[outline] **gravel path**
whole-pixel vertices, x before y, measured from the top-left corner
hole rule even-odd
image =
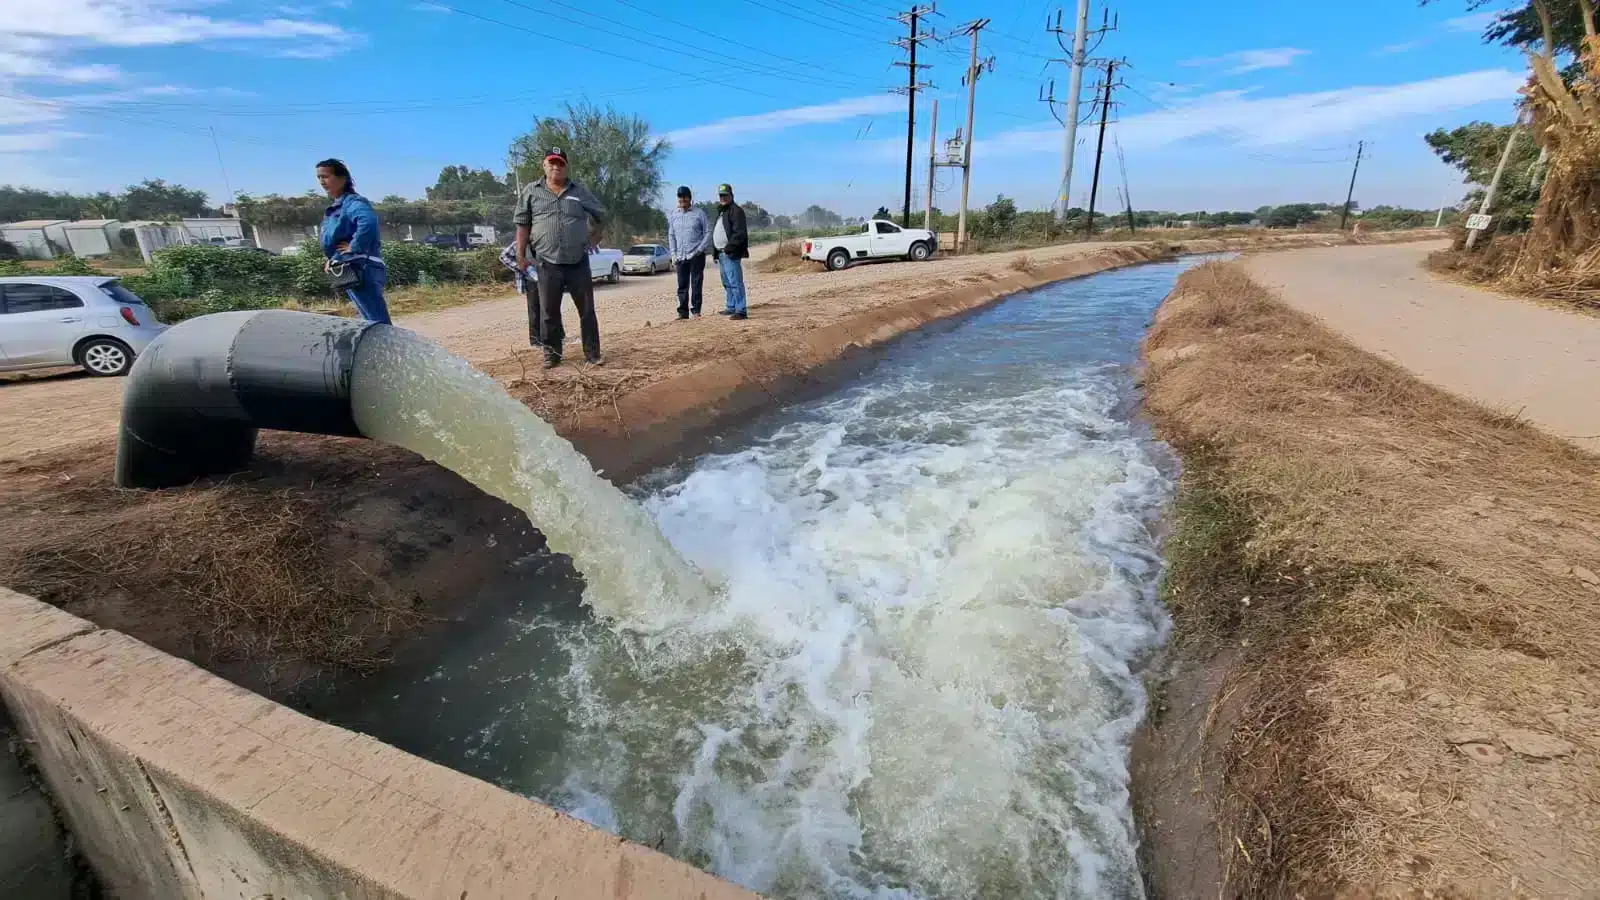
[[[1517,413],[1543,429],[1595,452],[1600,446],[1600,320],[1433,278],[1420,266],[1428,253],[1448,245],[1427,242],[1274,252],[1247,257],[1244,264],[1259,283],[1278,292],[1289,305],[1320,318],[1364,348],[1388,358],[1435,385],[1494,408]]]

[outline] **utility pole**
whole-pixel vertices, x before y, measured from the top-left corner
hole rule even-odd
[[[1493,199],[1520,133],[1522,121],[1520,117],[1513,125],[1496,168],[1478,211],[1480,215],[1487,214],[1491,207]],[[1465,246],[1468,251],[1473,248],[1480,233],[1479,229],[1468,229]]]
[[[1364,147],[1364,141],[1358,141],[1358,146],[1346,200],[1341,211],[1339,230],[1344,231],[1353,198],[1353,191]]]
[[[1120,144],[1120,139],[1116,139],[1115,143],[1122,179],[1122,194],[1126,206],[1128,225],[1131,235],[1136,233],[1134,214],[1131,202],[1131,193],[1129,188],[1124,154]]]
[[[1094,227],[1093,222],[1106,126],[1111,104],[1112,80],[1117,61],[1108,59],[1105,64],[1104,96],[1101,101],[1099,133],[1088,210],[1085,227],[1085,236],[1093,234]]]
[[[962,164],[963,177],[956,245],[957,252],[964,252],[966,245],[966,220],[969,202],[975,109],[976,87],[980,76],[985,69],[993,71],[993,56],[981,62],[978,56],[979,32],[990,23],[990,19],[985,18],[972,21],[964,28],[964,32],[970,35],[971,45],[968,70],[964,79],[969,91],[966,121],[964,152]]]
[[[1069,199],[1077,129],[1079,101],[1082,85],[1082,77],[1085,61],[1089,0],[1078,0],[1073,42],[1069,62],[1070,70],[1066,117],[1064,123],[1063,163],[1061,181],[1058,193],[1057,223],[1065,223],[1070,205]],[[1061,13],[1058,9],[1054,30],[1059,44],[1061,38],[1060,18]]]
[[[909,53],[909,62],[895,62],[894,65],[907,67],[908,73],[908,84],[902,90],[907,94],[908,103],[905,166],[905,181],[902,218],[902,227],[910,227],[915,116],[915,98],[918,90],[932,86],[917,81],[918,69],[929,67],[917,64],[917,47],[919,43],[935,36],[930,33],[918,33],[919,19],[935,14],[935,7],[931,3],[926,6],[913,6],[910,10],[895,17],[896,21],[909,26],[908,37],[894,42]]]
[[[229,200],[229,202],[236,202],[237,198],[232,189],[218,141],[216,135],[214,127],[208,126],[208,130],[213,143]]]
[[[929,148],[925,220],[924,227],[929,230],[933,230],[932,219],[934,204],[934,189],[936,170],[935,156],[936,152],[938,108],[938,100],[934,99],[932,105],[929,135]]]

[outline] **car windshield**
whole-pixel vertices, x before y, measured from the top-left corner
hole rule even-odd
[[[120,303],[127,304],[145,305],[141,298],[123,286],[120,282],[113,281],[99,284],[101,291],[114,300]]]
[[[655,245],[633,245],[626,252],[633,255],[650,255],[654,253],[655,249]]]

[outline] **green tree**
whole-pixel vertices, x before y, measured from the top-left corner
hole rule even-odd
[[[772,226],[773,217],[768,211],[752,201],[746,201],[739,204],[746,211],[747,227],[751,229],[766,229]]]
[[[503,178],[488,169],[473,169],[467,166],[450,165],[442,168],[434,186],[426,189],[427,199],[433,201],[450,201],[500,199],[509,203],[514,192],[513,178]]]
[[[542,178],[542,163],[546,149],[559,147],[566,153],[571,177],[585,185],[606,207],[616,226],[611,232],[614,237],[647,232],[655,220],[652,211],[662,184],[662,167],[671,150],[669,141],[652,137],[648,123],[636,116],[624,114],[609,105],[603,108],[585,102],[565,105],[565,116],[537,118],[531,131],[511,141],[509,156],[525,184]]]
[[[1298,203],[1274,207],[1264,218],[1264,224],[1269,227],[1280,228],[1290,228],[1316,221],[1321,217],[1321,213],[1316,209],[1314,204],[1304,203]]]
[[[1497,15],[1486,27],[1482,36],[1486,43],[1497,43],[1517,49],[1538,52],[1551,51],[1553,55],[1576,56],[1584,40],[1583,6],[1579,0],[1522,0],[1506,9],[1503,0],[1465,0],[1464,5],[1469,12],[1489,7],[1501,7]],[[1442,0],[1421,0],[1421,5],[1429,5]]]
[[[1449,131],[1438,129],[1424,136],[1425,141],[1441,160],[1461,171],[1466,182],[1475,187],[1462,199],[1469,204],[1480,200],[1491,179],[1514,126],[1498,126],[1478,120]],[[1536,171],[1539,152],[1537,144],[1524,136],[1513,148],[1496,194],[1496,211],[1503,225],[1512,231],[1528,223],[1539,198],[1539,186],[1536,182]]]
[[[207,211],[206,195],[203,191],[186,188],[180,185],[168,185],[163,179],[147,179],[139,184],[130,186],[121,197],[120,207],[122,218],[135,220],[192,217],[200,216]]]
[[[839,214],[815,204],[809,206],[797,217],[796,222],[801,229],[835,228],[840,226],[844,220]]]
[[[1011,233],[1017,222],[1018,212],[1014,201],[1002,195],[998,195],[996,200],[985,208],[982,214],[984,232],[990,236],[1003,236]]]

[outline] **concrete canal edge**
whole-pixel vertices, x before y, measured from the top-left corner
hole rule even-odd
[[[0,586],[0,696],[84,856],[113,895],[128,898],[234,897],[561,898],[743,898],[755,895],[683,863],[519,796],[347,730],[317,721],[124,635]],[[1060,280],[1187,254],[1339,243],[1328,235],[1294,235],[1275,242],[1208,240],[1111,248],[1054,264],[1012,271],[943,295],[881,307],[803,335],[782,347],[763,346],[621,397],[615,409],[583,417],[564,433],[608,476],[619,481],[676,457],[715,430],[802,391],[828,366],[927,324],[985,307],[1009,295]]]
[[[417,758],[371,738],[311,719],[117,632],[109,631],[23,595],[0,588],[0,694],[80,847],[105,886],[122,898],[277,897],[489,898],[513,896],[730,900],[755,896],[698,869],[483,782]]]

